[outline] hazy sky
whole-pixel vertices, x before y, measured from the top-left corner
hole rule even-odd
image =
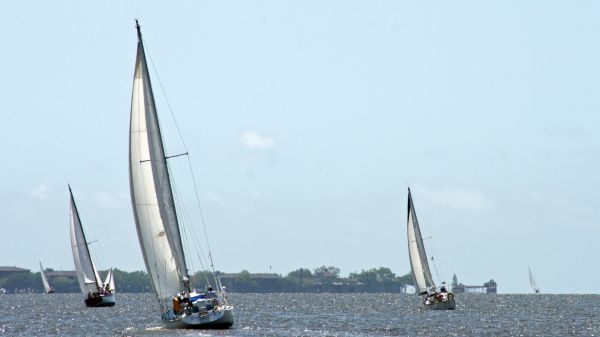
[[[480,284],[493,278],[502,292],[530,292],[527,269],[530,265],[543,292],[597,293],[599,244],[600,126],[600,4],[596,1],[432,1],[412,3],[401,1],[113,1],[11,1],[0,4],[0,98],[2,151],[0,265],[15,265],[36,270],[38,260],[54,269],[73,269],[68,227],[68,182],[73,188],[83,222],[101,268],[112,267],[130,271],[144,269],[132,215],[128,177],[128,140],[129,114],[136,41],[134,18],[140,18],[145,42],[189,149],[217,269],[224,271],[276,272],[284,274],[301,267],[338,266],[344,274],[385,265],[400,275],[410,271],[406,239],[406,196],[410,185],[428,248],[437,261],[439,277],[449,282],[454,272],[465,284]],[[155,93],[169,156],[184,152],[160,86],[153,71]],[[178,186],[191,191],[184,157],[170,160]]]

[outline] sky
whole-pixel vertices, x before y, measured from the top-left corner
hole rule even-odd
[[[410,271],[406,238],[407,186],[411,188],[427,251],[435,259],[434,278],[449,281],[454,273],[464,284],[477,285],[494,278],[501,293],[529,293],[528,266],[544,293],[599,293],[594,280],[600,278],[598,264],[600,160],[600,106],[597,93],[600,86],[600,3],[593,1],[436,1],[418,2],[396,1],[106,1],[11,1],[0,4],[0,98],[2,165],[0,180],[0,265],[36,269],[39,260],[48,268],[73,270],[69,238],[68,183],[72,186],[83,223],[99,268],[144,269],[132,213],[128,176],[128,126],[136,42],[134,19],[139,18],[149,58],[156,99],[168,156],[188,151],[216,269],[228,272],[273,272],[285,275],[294,269],[336,265],[344,274],[384,266],[401,275]],[[173,176],[186,204],[193,206],[195,193],[186,157],[169,159]],[[186,230],[203,234],[199,220]]]

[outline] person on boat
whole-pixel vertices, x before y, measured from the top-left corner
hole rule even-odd
[[[216,298],[216,294],[213,289],[212,286],[208,286],[206,293],[206,298]]]
[[[448,292],[445,286],[445,284],[442,284],[440,291],[435,294],[435,299],[438,303],[439,302],[447,300],[447,299]]]
[[[90,299],[88,298],[92,298],[92,294],[91,290],[88,290],[87,298]]]
[[[105,293],[107,294],[111,294],[111,289],[109,284],[107,283],[104,288]]]
[[[173,312],[176,314],[174,315],[179,315],[181,310],[180,297],[181,296],[174,296],[172,301],[173,307]]]

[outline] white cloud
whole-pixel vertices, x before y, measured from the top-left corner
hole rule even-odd
[[[430,207],[436,207],[450,209],[459,211],[482,212],[487,212],[494,208],[495,204],[493,197],[480,190],[474,189],[455,187],[444,187],[437,189],[429,189],[421,186],[417,186],[412,190],[424,201],[419,201],[419,203],[429,203]]]
[[[246,148],[260,150],[266,149],[272,147],[274,144],[274,139],[272,136],[264,135],[260,135],[257,131],[253,130],[246,130],[242,132],[240,137],[240,141]]]
[[[48,195],[49,188],[48,187],[46,184],[41,184],[40,186],[36,187],[30,192],[32,196],[38,199],[45,200],[43,199],[47,199]]]
[[[517,190],[516,199],[521,202],[527,203],[532,201],[536,203],[541,204],[548,205],[549,207],[553,207],[563,202],[560,197],[558,193],[552,192],[546,192],[542,193],[526,188],[522,188]]]

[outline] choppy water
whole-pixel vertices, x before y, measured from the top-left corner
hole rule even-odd
[[[117,294],[117,305],[112,308],[86,308],[80,294],[29,294],[25,295],[0,295],[0,336],[237,336],[600,336],[600,295],[499,295],[469,294],[458,297],[456,311],[429,311],[421,309],[418,298],[413,295],[389,294],[231,294],[230,299],[236,307],[236,321],[232,329],[212,331],[182,330],[168,330],[161,328],[154,299],[151,295]]]

